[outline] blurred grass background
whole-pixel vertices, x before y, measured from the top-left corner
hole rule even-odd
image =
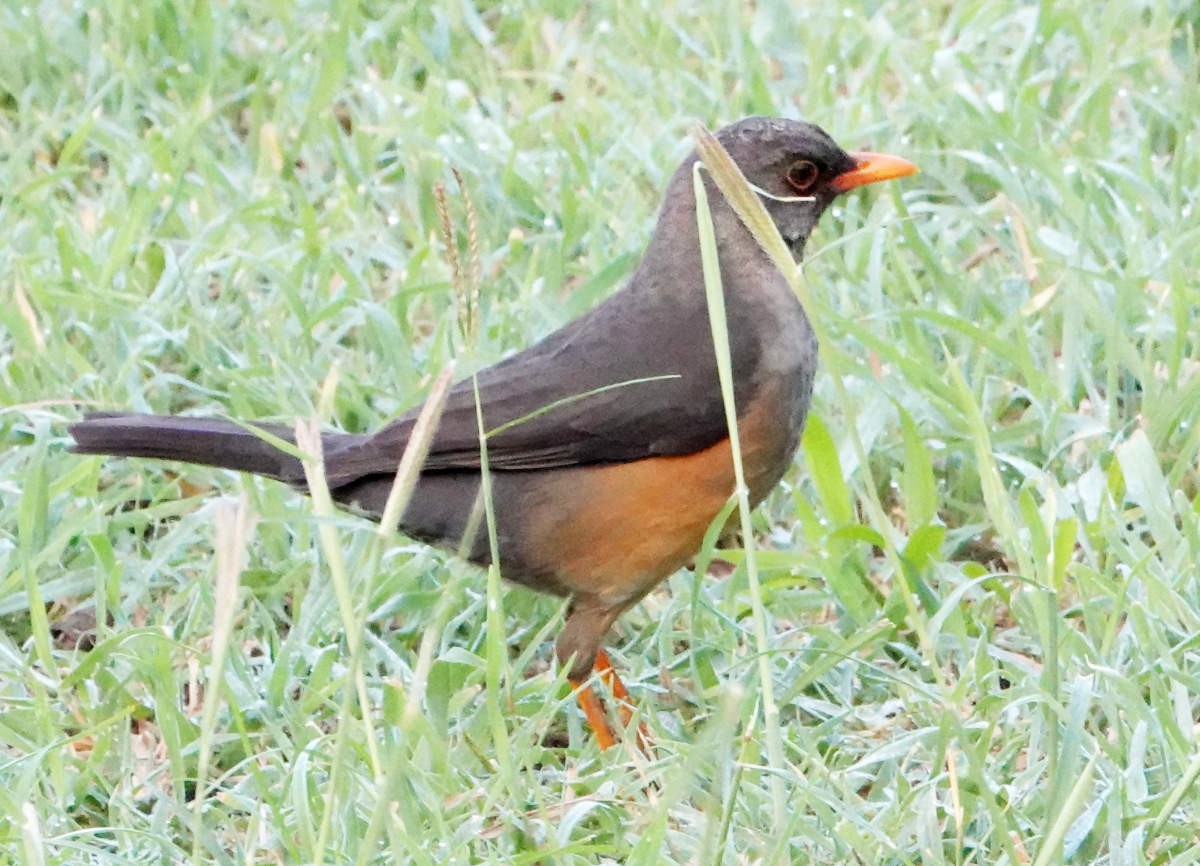
[[[1198,707],[1200,700],[1200,341],[1199,7],[1190,0],[817,4],[561,3],[46,2],[0,7],[0,656],[0,853],[19,863],[546,863],[1183,864],[1200,862]],[[487,629],[482,575],[403,539],[365,576],[373,527],[348,516],[336,521],[366,642],[353,665],[309,505],[281,486],[213,471],[69,456],[63,424],[88,407],[288,419],[315,414],[344,429],[365,430],[421,400],[433,376],[461,349],[431,188],[458,167],[478,208],[485,279],[478,344],[467,352],[483,364],[550,331],[616,289],[636,262],[691,122],[719,125],[749,114],[785,114],[819,122],[846,147],[894,151],[920,164],[922,175],[842,199],[811,240],[806,275],[830,342],[801,459],[756,517],[782,715],[787,811],[771,801],[745,579],[676,576],[622,619],[608,643],[658,742],[656,759],[596,751],[549,660],[560,604],[517,589],[504,596],[504,633]],[[238,598],[215,592],[216,551],[237,546],[214,528],[241,490],[255,516]],[[509,647],[501,695],[483,689],[487,640]],[[222,682],[212,680],[214,621],[233,616]],[[861,507],[868,477],[887,510],[884,520]],[[484,708],[502,701],[503,743]],[[853,424],[870,465],[849,445]]]

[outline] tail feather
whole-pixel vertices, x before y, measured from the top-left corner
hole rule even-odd
[[[272,445],[254,430],[294,443],[294,432],[282,425],[257,424],[244,426],[228,420],[139,414],[93,413],[68,428],[76,443],[72,450],[78,453],[174,460],[252,473],[303,486],[304,474],[300,461]]]

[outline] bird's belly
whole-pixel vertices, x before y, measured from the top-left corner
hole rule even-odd
[[[723,439],[706,449],[687,455],[653,457],[630,462],[493,473],[492,489],[501,572],[507,579],[544,592],[570,596],[587,595],[614,606],[632,604],[666,577],[683,566],[699,549],[708,528],[734,492],[735,480],[730,439]],[[738,425],[744,474],[752,505],[766,496],[791,463],[797,445],[807,392],[798,395],[796,384],[783,377],[758,389]],[[482,565],[492,560],[485,521],[470,517],[478,496],[479,473],[466,471],[424,474],[402,519],[401,530],[418,539],[457,552]],[[343,500],[375,513],[381,512],[391,478],[364,486]],[[462,544],[463,533],[474,530],[469,544]]]
[[[523,481],[511,564],[501,564],[508,578],[537,585],[549,584],[562,594],[593,596],[611,606],[630,605],[668,575],[683,566],[699,548],[708,527],[734,491],[734,480],[728,439],[693,455],[650,458],[632,462],[549,471]]]
[[[709,527],[735,491],[735,476],[730,439],[725,439],[706,449],[690,455],[648,458],[634,462],[498,476],[497,494],[512,483],[515,497],[497,496],[497,516],[500,527],[508,527],[508,550],[501,549],[502,572],[512,580],[564,594],[595,596],[610,604],[632,604],[670,574],[682,567],[699,549]],[[791,464],[800,432],[789,399],[781,402],[779,393],[760,393],[738,424],[743,468],[752,505],[762,500]],[[500,510],[507,500],[518,505],[508,520]]]

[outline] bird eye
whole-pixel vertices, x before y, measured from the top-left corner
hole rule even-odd
[[[819,170],[813,162],[806,160],[797,160],[787,169],[786,178],[789,185],[799,193],[805,193],[813,186],[819,176]]]

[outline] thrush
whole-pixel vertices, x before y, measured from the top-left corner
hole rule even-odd
[[[589,681],[593,669],[603,675],[624,708],[627,695],[600,644],[616,618],[696,553],[709,526],[735,491],[733,459],[705,296],[693,186],[694,152],[673,173],[644,256],[625,286],[606,300],[540,341],[476,374],[485,431],[500,572],[508,581],[571,599],[555,649],[602,747],[615,739]],[[725,200],[711,187],[709,197],[723,283],[741,453],[751,503],[759,502],[784,475],[796,451],[811,400],[818,346],[809,319],[790,286]],[[717,138],[756,190],[797,262],[820,216],[837,196],[860,186],[912,174],[916,166],[895,156],[845,151],[813,123],[753,116],[720,129]],[[293,441],[290,427],[207,418],[95,413],[69,427],[78,453],[175,460],[254,473],[307,490],[301,462],[254,431]],[[412,538],[463,552],[474,563],[491,563],[488,531],[470,519],[481,486],[481,460],[474,385],[466,379],[452,388],[399,529]],[[418,413],[415,408],[372,434],[323,433],[324,475],[336,502],[369,516],[380,517]]]

